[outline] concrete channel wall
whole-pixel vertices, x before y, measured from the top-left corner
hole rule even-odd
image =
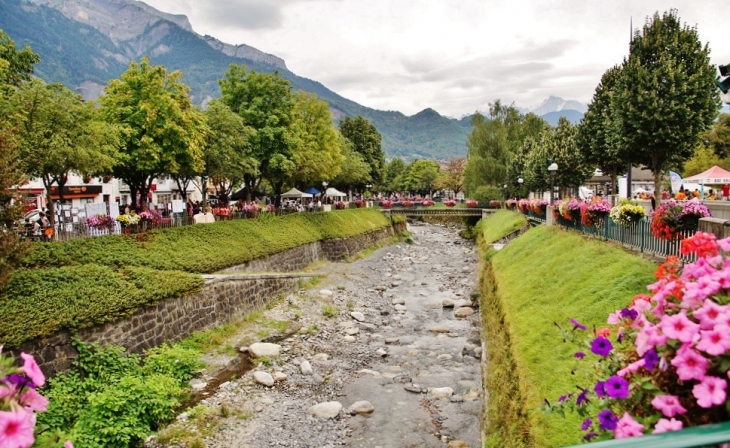
[[[349,238],[326,240],[304,245],[227,269],[220,275],[210,275],[200,292],[181,297],[166,299],[140,309],[132,315],[117,321],[79,331],[78,336],[84,341],[123,346],[131,352],[138,353],[148,348],[158,346],[167,341],[178,341],[194,332],[209,329],[266,306],[269,301],[298,289],[301,278],[311,277],[311,275],[293,272],[299,270],[318,260],[340,261],[405,229],[405,223],[398,224]],[[72,337],[70,331],[62,330],[48,337],[29,341],[21,345],[17,351],[32,354],[45,374],[50,376],[69,369],[73,361],[78,358],[78,353],[71,343]],[[239,274],[252,272],[292,272],[288,274]]]

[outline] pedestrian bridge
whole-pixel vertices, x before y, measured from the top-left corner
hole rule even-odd
[[[381,208],[381,212],[390,217],[394,215],[404,215],[412,217],[423,216],[474,216],[483,218],[497,210],[495,209],[469,208],[430,208],[399,208],[385,209]]]

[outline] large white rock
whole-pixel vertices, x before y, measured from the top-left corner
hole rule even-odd
[[[327,419],[332,418],[336,418],[339,414],[342,409],[342,404],[336,401],[326,402],[320,403],[309,408],[308,413],[318,418],[323,418]]]
[[[280,345],[271,343],[254,343],[249,346],[249,352],[251,356],[256,358],[261,357],[278,358],[280,353],[281,347]]]
[[[465,318],[475,314],[475,310],[473,308],[469,307],[462,307],[458,309],[454,312],[454,316],[458,318]]]
[[[434,388],[430,391],[433,396],[438,399],[443,398],[448,398],[452,396],[454,392],[453,388],[448,387],[444,387],[442,388]]]
[[[309,361],[303,361],[300,366],[300,370],[303,375],[312,375],[313,373],[313,369]]]
[[[273,379],[277,382],[285,381],[287,379],[287,375],[285,373],[281,372],[275,372],[273,376]]]
[[[256,371],[253,373],[253,377],[256,382],[265,386],[270,387],[274,385],[274,379],[270,373],[262,371]]]
[[[352,414],[369,414],[373,412],[375,408],[369,401],[363,401],[358,401],[354,403],[350,407],[349,412]]]
[[[352,312],[350,313],[351,317],[360,322],[363,322],[365,319],[365,317],[363,313],[359,312]]]
[[[434,325],[427,329],[431,332],[440,333],[449,333],[450,331],[448,324],[445,324],[441,323],[443,324],[438,324]]]

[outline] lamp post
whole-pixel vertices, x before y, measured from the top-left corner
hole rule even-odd
[[[547,168],[550,173],[551,179],[551,188],[550,205],[553,205],[555,196],[555,192],[554,181],[555,173],[558,169],[558,167],[557,163],[553,162]]]
[[[507,201],[508,197],[508,192],[507,190],[508,186],[506,183],[503,185],[503,189],[504,201]]]
[[[520,200],[522,197],[522,188],[524,181],[525,180],[521,177],[520,176],[517,180],[517,181],[519,185],[519,192]]]
[[[322,194],[323,204],[325,201],[326,196],[325,196],[328,183],[327,181],[324,181],[322,182],[323,190]]]
[[[203,172],[202,174],[201,172],[201,183],[202,187],[201,191],[202,195],[202,201],[203,211],[205,208],[206,202],[207,184],[208,178],[208,174],[207,172]]]

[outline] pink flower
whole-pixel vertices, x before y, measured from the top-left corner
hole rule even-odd
[[[730,252],[730,237],[728,238],[722,239],[717,241],[717,243],[722,250],[726,252]]]
[[[677,374],[680,380],[685,381],[695,379],[701,381],[705,376],[708,363],[708,360],[684,344],[677,352],[676,356],[672,359],[671,364],[676,367]]]
[[[671,395],[659,395],[653,398],[651,403],[656,409],[660,411],[666,416],[671,418],[678,414],[683,414],[687,411],[680,403],[678,397]]]
[[[32,355],[21,353],[21,357],[24,361],[23,369],[25,373],[31,380],[35,385],[39,386],[43,386],[45,382],[45,377],[35,361]]]
[[[724,325],[718,325],[714,328],[710,330],[700,330],[701,338],[696,347],[699,350],[712,355],[720,355],[730,348],[730,327]]]
[[[657,423],[653,432],[655,434],[673,431],[681,430],[683,427],[683,423],[673,418],[669,420],[662,418]]]
[[[705,299],[703,306],[693,312],[693,316],[700,321],[700,327],[705,330],[712,329],[720,320],[723,314],[727,310],[727,306],[722,306],[709,299]]]
[[[615,312],[610,314],[609,315],[607,319],[607,323],[613,325],[619,324],[621,320],[621,318],[620,309]]]
[[[21,409],[20,410],[8,412],[0,411],[0,447],[17,448],[26,448],[33,444],[34,440],[34,435],[33,433],[36,420],[36,414]]]
[[[715,405],[719,405],[724,403],[726,398],[726,392],[727,382],[723,379],[711,376],[705,376],[701,383],[695,385],[692,392],[700,406],[704,408],[709,408]]]
[[[657,346],[665,346],[668,338],[660,332],[658,327],[650,323],[646,323],[637,335],[635,341],[638,356],[643,356],[649,350]]]
[[[617,372],[617,375],[624,378],[627,374],[634,373],[640,369],[640,368],[645,366],[645,360],[642,358],[630,364]]]
[[[74,448],[74,447],[71,441],[67,440],[64,444],[64,448]]]
[[[686,314],[686,310],[682,310],[680,313],[672,316],[666,315],[662,316],[659,326],[664,334],[669,338],[676,339],[684,343],[690,343],[695,335],[699,330],[699,325],[691,321]]]
[[[617,439],[630,437],[639,436],[643,435],[643,431],[644,429],[643,425],[635,421],[628,413],[624,413],[623,417],[619,420],[615,430],[615,438]]]
[[[28,409],[34,411],[41,412],[45,412],[50,401],[45,397],[37,392],[36,390],[30,388],[21,396],[20,404],[24,406]]]
[[[17,391],[16,392],[16,387],[14,383],[0,381],[0,399],[10,396],[14,396]]]

